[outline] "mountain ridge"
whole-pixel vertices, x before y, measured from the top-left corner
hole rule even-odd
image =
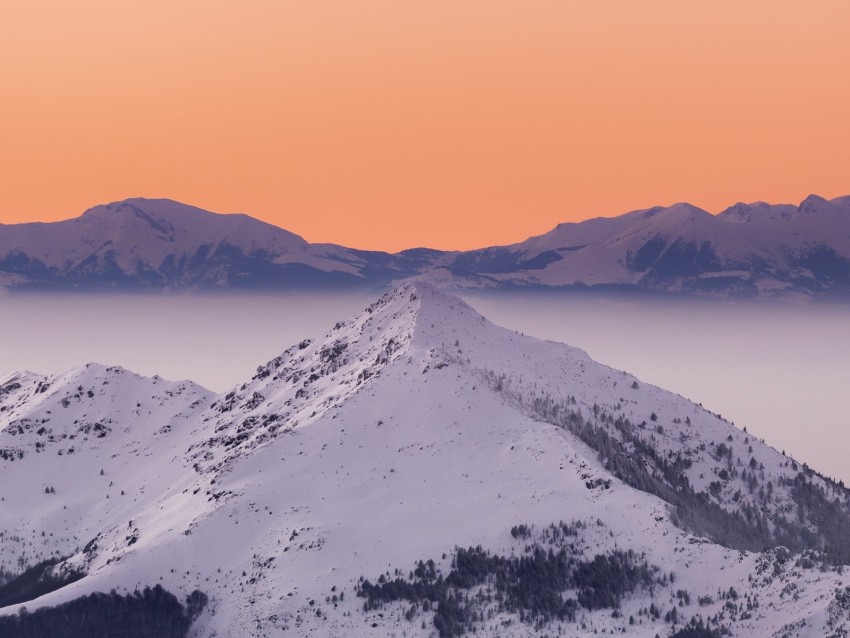
[[[52,556],[60,569],[84,576],[40,597],[3,607],[0,616],[60,605],[96,591],[126,594],[157,584],[181,598],[199,589],[210,601],[189,632],[191,636],[289,634],[451,636],[475,630],[485,636],[530,636],[561,631],[588,636],[603,630],[637,636],[674,635],[689,623],[764,636],[835,635],[850,629],[850,608],[845,599],[850,494],[846,488],[787,457],[688,400],[594,361],[577,348],[524,336],[492,324],[462,301],[423,282],[411,282],[393,290],[319,339],[301,341],[259,367],[254,377],[218,396],[190,383],[147,378],[106,366],[83,366],[58,375],[7,376],[0,385],[0,451],[5,482],[0,487],[0,568],[15,572]],[[574,601],[565,607],[532,605],[517,589],[502,590],[490,569],[517,570],[521,560],[548,561],[549,552],[561,562],[538,566],[562,575],[556,600]],[[600,566],[631,568],[643,575],[622,591],[608,580],[586,581]],[[469,560],[478,561],[480,572],[457,572]]]
[[[601,289],[734,298],[843,298],[850,295],[850,197],[827,199],[812,194],[798,205],[736,204],[715,215],[685,202],[629,212],[619,216],[560,224],[548,232],[514,244],[464,251],[443,251],[417,247],[395,253],[360,250],[332,244],[312,244],[290,232],[242,214],[217,214],[166,199],[135,198],[90,208],[82,216],[59,222],[0,225],[0,284],[7,290],[117,290],[164,291],[305,288],[342,288],[387,289],[408,278],[419,277],[455,290],[537,288],[569,290]]]

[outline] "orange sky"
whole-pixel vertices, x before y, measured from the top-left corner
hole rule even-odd
[[[73,217],[92,205],[132,196],[168,197],[220,212],[241,211],[290,229],[311,241],[331,241],[357,247],[394,250],[417,245],[460,249],[518,241],[562,222],[686,200],[716,212],[738,200],[798,201],[813,191],[829,197],[850,193],[850,2],[767,0],[480,0],[298,0],[3,0],[0,6],[0,220],[5,223]]]

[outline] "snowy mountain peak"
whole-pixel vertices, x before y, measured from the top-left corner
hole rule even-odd
[[[775,221],[786,221],[792,219],[798,215],[800,209],[792,204],[769,204],[765,202],[752,202],[748,204],[743,202],[739,202],[725,210],[717,216],[719,220],[736,223],[761,223]]]
[[[361,283],[358,268],[364,265],[364,259],[348,250],[330,245],[313,247],[298,235],[243,214],[217,214],[167,199],[132,198],[91,208],[79,217],[50,224],[18,224],[3,227],[0,233],[0,273],[32,276],[31,285],[37,288],[71,284],[75,288],[183,289],[233,287],[297,287],[350,285]]]
[[[135,231],[143,234],[152,232],[169,241],[188,240],[194,243],[202,243],[204,239],[214,237],[218,242],[227,241],[238,246],[247,241],[252,241],[260,245],[263,239],[262,233],[268,234],[267,240],[279,241],[283,238],[300,246],[307,244],[303,239],[292,233],[240,213],[215,213],[165,198],[130,198],[88,209],[79,219],[84,222],[105,224],[111,227],[132,226]]]
[[[197,207],[166,198],[155,198],[133,197],[91,207],[84,212],[81,217],[89,219],[104,219],[120,217],[138,217],[147,221],[165,222],[170,225],[190,223],[199,220],[232,217],[248,217],[241,214],[227,214],[211,212]]]
[[[713,619],[715,634],[793,636],[803,620],[809,635],[839,635],[850,626],[850,579],[835,565],[850,564],[850,492],[690,401],[591,360],[583,351],[495,326],[458,299],[422,282],[407,282],[315,341],[303,340],[258,369],[252,380],[216,397],[191,384],[147,379],[119,369],[93,365],[46,377],[24,373],[0,379],[0,503],[0,568],[18,573],[51,556],[78,579],[0,604],[3,616],[78,599],[94,591],[127,593],[156,582],[183,598],[197,588],[208,596],[210,610],[197,619],[191,636],[217,635],[454,636],[473,631],[484,636],[629,634],[635,636],[708,635],[670,633],[690,619]],[[522,561],[545,576],[545,582],[520,580],[506,592],[490,591]],[[444,629],[454,600],[454,620],[464,631]],[[528,588],[549,593],[544,597],[521,597]]]
[[[802,201],[798,207],[800,214],[811,214],[827,210],[833,207],[832,203],[820,196],[815,194],[811,194]]]
[[[323,337],[314,341],[304,339],[258,369],[252,380],[227,393],[213,403],[205,420],[215,423],[211,435],[190,450],[199,467],[208,471],[221,472],[246,452],[315,421],[367,387],[392,362],[408,353],[422,307],[437,306],[449,297],[426,283],[411,282],[386,294],[353,319],[339,322]]]
[[[259,367],[251,380],[227,393],[214,402],[204,421],[214,422],[214,434],[192,448],[192,458],[206,471],[220,473],[248,451],[271,442],[282,435],[313,424],[369,388],[393,364],[404,362],[420,375],[449,367],[488,370],[493,363],[501,370],[510,366],[506,358],[513,351],[499,352],[507,346],[516,345],[520,339],[516,334],[492,324],[462,300],[422,281],[410,281],[387,293],[351,320],[338,322],[330,332],[315,341],[305,340],[294,345],[274,359]],[[586,355],[579,350],[560,345],[562,349],[584,359]],[[529,342],[544,344],[535,339],[524,338]]]
[[[753,206],[757,206],[759,203],[747,204],[743,202],[737,202],[737,203],[727,208],[717,216],[721,219],[725,219],[729,221],[743,223],[751,221],[750,213]]]
[[[653,218],[660,219],[674,219],[680,221],[684,221],[690,219],[712,217],[712,215],[706,211],[687,202],[681,202],[665,207],[660,206],[649,209],[643,213],[642,218],[647,219]]]
[[[80,219],[90,223],[96,222],[107,223],[114,223],[124,218],[137,218],[148,224],[156,231],[164,233],[174,230],[174,225],[167,219],[170,215],[163,215],[160,206],[151,206],[150,202],[168,202],[168,200],[150,200],[135,198],[92,207],[85,211]],[[144,209],[153,209],[149,211]]]
[[[192,397],[181,408],[196,402],[195,407],[206,405],[213,394],[191,381],[171,382],[158,377],[145,377],[120,367],[90,363],[60,373],[41,375],[30,373],[15,373],[0,380],[0,429],[21,434],[33,428],[47,431],[48,435],[38,431],[31,441],[25,437],[18,440],[36,450],[45,449],[45,440],[52,443],[69,438],[75,440],[75,431],[97,424],[96,431],[105,433],[112,429],[107,424],[121,419],[126,427],[135,422],[146,422],[152,402],[167,406],[166,411],[180,403],[175,397]]]
[[[772,205],[762,201],[749,203],[739,202],[723,211],[717,216],[719,220],[736,223],[742,223],[765,222],[775,220],[789,220],[795,217],[798,213],[798,207],[791,205]]]
[[[396,299],[401,300],[407,299],[406,305],[416,317],[415,331],[418,333],[428,329],[433,325],[440,324],[440,329],[444,330],[448,325],[452,329],[456,329],[458,325],[465,322],[475,325],[486,322],[485,318],[460,298],[441,289],[426,281],[414,280],[385,295],[389,303]]]

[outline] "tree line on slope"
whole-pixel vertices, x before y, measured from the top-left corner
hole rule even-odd
[[[84,577],[84,573],[74,570],[55,571],[53,568],[65,559],[51,558],[39,563],[10,579],[0,587],[0,608],[29,601],[56,590]]]
[[[113,591],[109,594],[93,593],[57,606],[41,608],[31,613],[23,607],[17,615],[0,616],[0,636],[7,638],[149,638],[153,636],[160,638],[185,638],[192,623],[207,604],[207,596],[198,590],[188,596],[184,608],[173,594],[157,586],[122,596]]]
[[[433,624],[441,638],[451,638],[462,635],[495,613],[506,613],[518,616],[519,621],[541,627],[552,621],[575,622],[577,610],[617,609],[624,596],[634,591],[668,584],[667,576],[633,551],[613,550],[586,560],[575,546],[565,545],[557,549],[546,548],[535,542],[528,545],[526,554],[504,556],[491,553],[480,546],[456,549],[450,573],[445,577],[439,573],[433,560],[420,561],[406,578],[400,575],[393,578],[381,575],[375,583],[362,578],[356,588],[357,596],[364,598],[363,612],[379,609],[386,603],[401,601],[412,603],[404,617],[412,621],[419,612],[433,612]],[[565,595],[569,591],[575,591],[575,597]]]
[[[539,418],[569,431],[595,451],[609,472],[631,487],[653,494],[673,506],[672,522],[680,527],[731,549],[757,551],[784,545],[796,553],[815,549],[823,561],[833,565],[850,565],[850,491],[842,483],[821,477],[830,492],[814,480],[816,473],[805,465],[793,478],[780,477],[781,484],[787,486],[796,507],[796,517],[776,513],[770,517],[758,506],[740,501],[733,510],[722,507],[719,490],[695,491],[685,473],[692,462],[680,453],[668,455],[661,452],[651,439],[640,435],[647,424],[636,425],[624,416],[615,416],[598,409],[587,418],[573,406],[576,402],[573,396],[559,402],[547,395],[538,395],[528,399],[503,376],[491,372],[485,376],[493,390],[507,394]],[[752,466],[748,476],[750,486],[759,486]],[[768,482],[768,491],[761,496],[763,504],[770,496],[773,486]],[[657,424],[658,433],[663,433],[663,428]]]

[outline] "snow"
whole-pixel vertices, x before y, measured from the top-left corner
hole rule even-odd
[[[520,522],[541,527],[575,519],[590,522],[582,541],[588,556],[616,547],[636,549],[677,579],[652,599],[644,592],[625,599],[620,619],[605,611],[583,613],[584,626],[570,625],[570,636],[626,628],[632,636],[668,635],[670,628],[662,620],[629,626],[626,619],[654,601],[666,610],[679,587],[715,601],[701,608],[694,602],[679,613],[708,616],[723,608],[718,592],[730,588],[759,595],[760,608],[732,625],[733,635],[780,636],[784,626],[806,620],[802,635],[825,635],[834,588],[848,584],[840,573],[787,565],[775,573],[771,556],[730,550],[694,537],[671,524],[667,503],[614,479],[590,449],[567,430],[548,423],[535,409],[534,397],[575,397],[574,408],[589,416],[596,408],[650,423],[647,433],[662,454],[690,452],[689,479],[698,490],[717,478],[713,444],[722,442],[742,453],[747,445],[777,487],[767,507],[779,510],[789,502],[778,478],[794,475],[785,456],[687,400],[595,362],[579,349],[527,337],[493,325],[462,301],[421,282],[402,285],[316,342],[301,342],[259,368],[254,378],[219,396],[189,382],[172,382],[93,364],[55,375],[15,374],[0,380],[0,448],[24,451],[23,458],[2,461],[0,566],[16,569],[19,557],[31,564],[55,552],[88,572],[85,578],[26,605],[29,610],[65,601],[92,591],[127,591],[157,583],[182,596],[199,587],[212,602],[193,628],[193,635],[427,636],[434,632],[426,613],[407,623],[392,607],[364,614],[353,590],[358,580],[398,568],[405,572],[419,559],[433,558],[446,573],[452,548],[479,545],[501,553],[521,553],[522,545],[509,532]],[[516,622],[508,629],[485,622],[480,635],[539,635],[535,628]],[[611,480],[610,489],[586,487],[595,478]],[[345,594],[345,601],[325,602],[333,587]]]

